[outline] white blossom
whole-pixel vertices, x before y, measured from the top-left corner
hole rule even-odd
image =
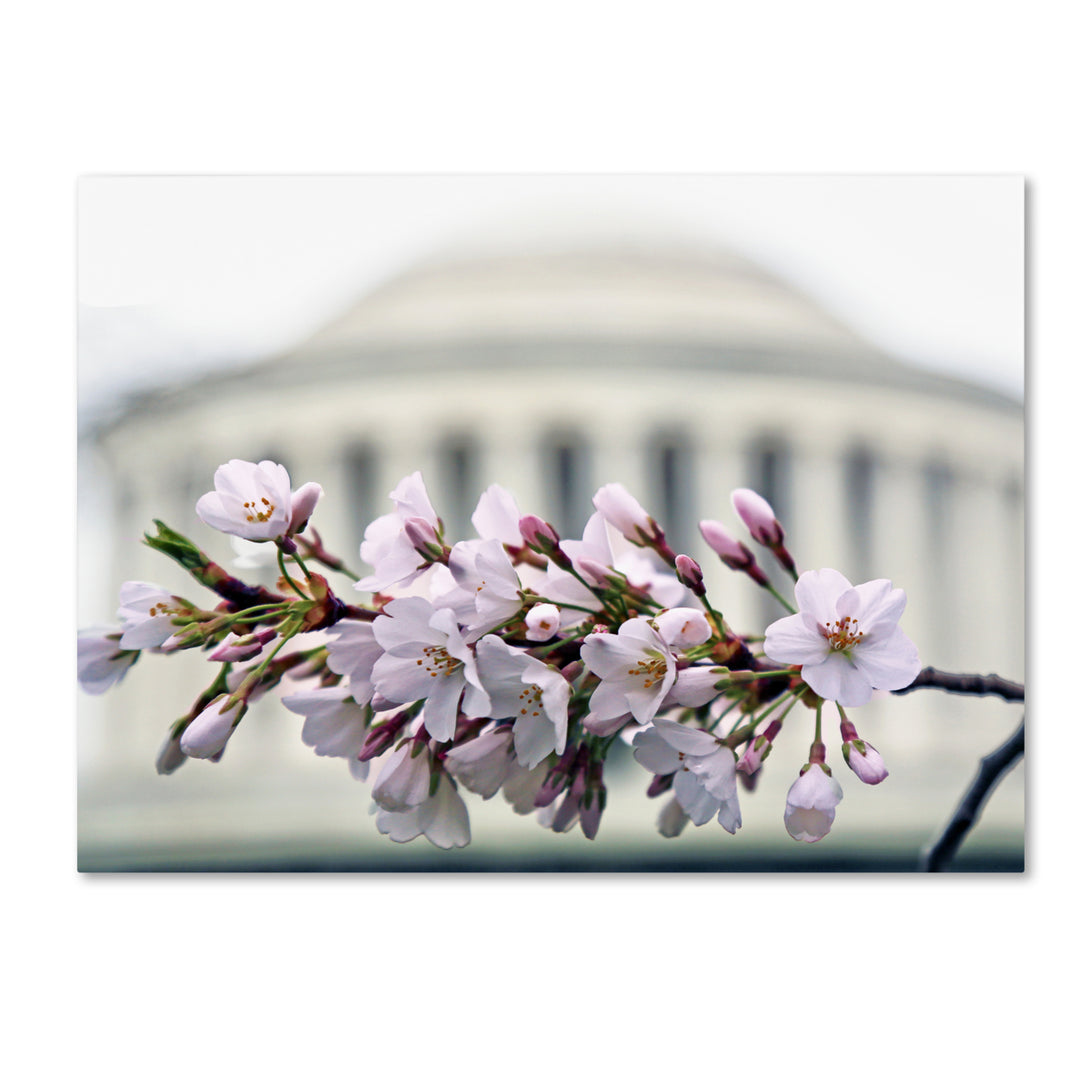
[[[469,790],[487,799],[491,798],[515,770],[521,770],[515,759],[513,749],[513,733],[510,727],[502,726],[486,732],[460,745],[453,746],[446,755],[445,761],[448,771]]]
[[[703,824],[715,815],[724,829],[733,834],[742,825],[735,772],[736,762],[734,752],[714,735],[701,729],[689,727],[658,717],[650,726],[634,735],[634,756],[645,768],[657,775],[674,775],[673,788],[676,799],[695,825]]]
[[[372,623],[344,618],[328,630],[331,637],[326,646],[327,654],[326,666],[332,671],[349,678],[351,696],[360,705],[370,702],[374,693],[372,678],[375,663],[383,653],[383,649],[376,639]]]
[[[369,763],[356,761],[369,730],[369,710],[354,700],[350,686],[319,687],[282,697],[282,704],[291,711],[305,717],[301,733],[301,740],[320,756],[340,757],[357,763],[352,775],[359,779],[366,779]]]
[[[428,747],[408,738],[384,759],[380,772],[372,791],[372,798],[382,808],[396,813],[410,810],[420,806],[429,798],[431,775],[431,756]]]
[[[461,636],[453,610],[436,608],[429,601],[419,597],[405,597],[389,602],[373,624],[374,636],[385,652],[373,666],[372,680],[377,691],[391,701],[404,703],[425,699],[424,716],[427,730],[435,740],[448,741],[454,736],[459,708],[470,717],[490,716],[490,701],[477,674],[474,653]]]
[[[373,572],[358,581],[355,586],[356,590],[376,592],[395,585],[407,586],[432,565],[418,553],[405,531],[405,523],[412,518],[419,518],[437,532],[440,528],[440,522],[430,502],[421,474],[417,471],[402,479],[389,495],[395,504],[395,511],[376,519],[367,526],[360,549],[360,557],[374,567]]]
[[[521,514],[513,494],[496,483],[486,489],[480,497],[471,519],[472,523],[481,539],[494,539],[511,547],[519,548],[523,546],[524,542],[519,525]]]
[[[123,632],[119,642],[122,649],[139,649],[159,647],[173,635],[179,625],[174,621],[178,616],[189,614],[190,610],[183,601],[154,584],[138,581],[126,581],[121,586],[119,595],[120,605],[117,614]]]
[[[303,522],[293,522],[293,494],[289,475],[284,466],[268,460],[255,463],[234,458],[217,469],[214,476],[215,490],[201,496],[196,505],[196,513],[204,523],[223,532],[254,541],[267,541],[283,536],[306,522],[322,490],[317,484],[306,484],[297,492],[298,504],[304,516]]]
[[[467,809],[451,778],[442,772],[434,793],[418,805],[408,810],[395,812],[381,807],[376,816],[376,826],[379,832],[389,836],[394,842],[405,843],[423,834],[434,846],[445,849],[467,846],[471,840]]]
[[[468,606],[465,610],[455,604],[459,620],[471,630],[486,632],[513,618],[522,608],[521,585],[516,572],[500,541],[496,539],[457,542],[452,548],[449,558],[449,569]]]
[[[581,659],[591,671],[601,678],[601,684],[594,690],[590,703],[591,712],[598,720],[613,719],[628,712],[641,724],[652,720],[676,678],[676,660],[671,650],[645,617],[637,617],[621,624],[617,634],[589,634],[581,646]]]
[[[794,587],[799,613],[777,620],[767,628],[763,650],[774,663],[802,665],[802,678],[817,695],[845,707],[867,704],[874,689],[895,690],[907,687],[921,670],[917,650],[897,624],[906,604],[906,594],[883,578],[853,587],[841,573],[831,569],[803,573]]]
[[[103,628],[99,627],[80,631],[77,648],[77,666],[78,680],[83,690],[91,694],[101,694],[122,679],[139,655],[138,651],[124,650],[120,645],[121,632],[119,628]]]
[[[512,717],[515,751],[523,767],[531,769],[554,751],[562,754],[566,744],[570,686],[560,673],[542,662],[511,646],[495,635],[488,635],[477,643],[477,662],[480,679],[490,698],[489,715],[496,719]]]

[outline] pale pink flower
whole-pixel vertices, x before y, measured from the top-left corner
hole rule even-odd
[[[196,513],[204,523],[221,531],[253,541],[266,541],[281,537],[305,524],[322,492],[318,484],[305,484],[296,494],[303,521],[293,521],[293,494],[289,475],[284,466],[265,459],[257,464],[239,459],[233,459],[216,469],[214,478],[215,490],[202,496],[196,504]]]
[[[522,516],[512,493],[499,485],[495,484],[488,487],[480,497],[471,519],[479,537],[483,539],[495,539],[511,547],[520,548],[525,543],[518,523]]]
[[[179,625],[174,620],[181,616],[190,614],[190,609],[184,601],[153,584],[139,581],[127,581],[121,585],[119,596],[120,604],[117,614],[123,632],[119,642],[123,649],[139,649],[159,647],[173,635]]]
[[[405,843],[423,834],[433,845],[443,849],[448,849],[467,846],[471,840],[467,809],[451,778],[444,772],[439,772],[436,791],[418,805],[407,810],[395,812],[381,807],[376,816],[376,826],[379,832],[389,836],[394,842]]]
[[[371,677],[376,690],[390,701],[404,703],[426,699],[424,718],[427,730],[438,742],[453,739],[460,705],[466,716],[488,717],[491,703],[477,673],[474,653],[462,637],[453,611],[447,608],[437,609],[427,600],[419,597],[405,597],[389,602],[373,624],[374,637],[385,652],[374,664]]]
[[[457,780],[469,790],[487,799],[491,798],[509,777],[521,768],[515,760],[513,748],[513,732],[509,726],[502,726],[486,732],[469,741],[451,748],[445,756],[446,767]]]
[[[374,567],[373,572],[356,583],[355,589],[376,592],[394,585],[408,586],[433,564],[418,553],[405,530],[405,523],[410,519],[420,519],[436,533],[441,531],[441,524],[430,502],[421,474],[417,471],[402,479],[389,495],[395,504],[395,511],[376,519],[367,526],[360,549],[360,557]]]
[[[78,681],[85,692],[96,695],[101,694],[123,679],[131,665],[135,663],[139,656],[138,650],[126,650],[120,647],[121,630],[117,628],[103,628],[99,627],[80,631],[77,649]]]
[[[453,578],[468,600],[471,612],[455,604],[459,620],[471,630],[486,632],[516,616],[522,608],[521,584],[501,542],[496,539],[457,542],[451,550],[448,566]]]
[[[676,576],[659,568],[650,554],[632,547],[617,534],[612,537],[602,514],[596,513],[588,519],[581,540],[566,540],[561,542],[561,549],[578,573],[598,586],[606,585],[610,570],[614,569],[624,576],[630,584],[649,594],[664,607],[675,607],[686,597],[686,589]],[[542,591],[551,600],[598,610],[602,605],[592,592],[566,571],[550,564]]]
[[[360,705],[370,703],[375,692],[372,677],[375,663],[383,653],[383,648],[376,640],[372,623],[345,618],[330,628],[331,640],[327,642],[327,666],[331,671],[349,678],[351,696]]]
[[[674,774],[674,794],[680,805],[696,825],[701,825],[715,815],[724,829],[733,834],[742,824],[735,772],[736,763],[733,751],[714,735],[699,728],[693,728],[658,717],[647,727],[634,736],[634,756],[645,768],[659,776]]]
[[[565,748],[568,724],[569,683],[558,671],[508,644],[496,635],[488,635],[478,642],[476,648],[478,670],[481,681],[490,698],[489,715],[496,719],[513,718],[514,745],[517,757],[523,767],[531,770],[553,752],[562,753]]]
[[[590,710],[597,720],[613,719],[630,712],[640,724],[652,720],[676,678],[676,660],[670,648],[645,617],[638,617],[621,624],[617,634],[590,634],[582,643],[581,660],[602,680],[590,699]]]
[[[409,738],[396,748],[384,761],[377,780],[372,790],[372,798],[382,808],[396,813],[413,809],[421,805],[429,798],[431,779],[431,755],[427,746]]]
[[[369,710],[354,700],[349,686],[322,687],[285,696],[281,699],[284,706],[291,711],[305,717],[301,733],[302,743],[314,749],[316,755],[342,758],[357,763],[352,775],[359,779],[366,779],[368,763],[357,760],[369,730]]]
[[[812,763],[803,770],[788,792],[784,820],[786,829],[795,840],[813,843],[828,835],[835,817],[835,808],[844,796],[839,784],[818,763]]]
[[[866,705],[874,689],[897,690],[909,685],[921,669],[916,648],[897,625],[906,604],[906,594],[883,578],[853,587],[844,576],[831,568],[803,573],[794,587],[799,613],[778,620],[767,628],[763,649],[771,660],[779,664],[802,665],[802,678],[818,696],[844,706]]]

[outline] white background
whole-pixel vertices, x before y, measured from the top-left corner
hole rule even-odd
[[[10,696],[1,794],[5,832],[8,1025],[5,1054],[15,1076],[101,1071],[119,1077],[328,1075],[331,1071],[518,1076],[727,1075],[746,1068],[787,1077],[1056,1073],[1068,1059],[1075,932],[1076,701],[1067,684],[1076,644],[1068,587],[1038,569],[1071,566],[1076,339],[1077,165],[1074,154],[1075,44],[1060,4],[670,3],[253,4],[192,1],[182,7],[102,1],[92,5],[44,4],[8,16],[3,92],[9,118],[3,220],[7,340],[5,444],[11,511],[6,657]],[[74,635],[74,178],[92,172],[406,172],[411,171],[1018,172],[1030,177],[1030,669],[1038,689],[1030,786],[1029,871],[1023,878],[576,878],[570,879],[80,878],[75,874]]]

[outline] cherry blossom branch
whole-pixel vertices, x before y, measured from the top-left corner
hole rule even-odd
[[[977,821],[983,807],[998,782],[1024,754],[1025,724],[1023,719],[1015,732],[998,748],[981,759],[976,775],[937,842],[924,853],[920,861],[919,869],[925,872],[940,872],[946,869],[968,833]]]
[[[924,667],[913,682],[906,687],[892,692],[897,695],[902,695],[920,688],[938,688],[950,693],[977,695],[997,695],[1007,701],[1025,701],[1025,690],[1023,684],[1006,680],[995,674],[987,675],[964,675],[942,672],[932,667]]]

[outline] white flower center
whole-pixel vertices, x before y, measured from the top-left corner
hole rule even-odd
[[[858,619],[850,616],[845,616],[834,621],[826,622],[821,629],[823,635],[829,641],[831,649],[835,651],[845,651],[856,645],[864,636],[862,631],[858,629]]]
[[[525,716],[529,714],[532,709],[531,716],[539,716],[542,708],[541,698],[542,694],[541,688],[535,684],[530,684],[519,696],[519,701],[523,707],[520,710],[520,715]]]
[[[242,504],[247,512],[246,518],[247,522],[267,522],[276,508],[275,504],[271,503],[265,496],[259,498],[259,504],[253,500]]]
[[[627,674],[632,677],[644,676],[643,688],[648,689],[655,684],[661,682],[667,673],[666,660],[661,656],[657,655],[650,659],[643,659],[634,667],[628,670]]]
[[[461,661],[451,657],[445,649],[437,646],[426,646],[423,650],[423,657],[416,660],[417,665],[422,666],[429,674],[433,678],[443,675],[449,675],[462,666]]]
[[[165,601],[160,601],[152,605],[148,610],[149,617],[155,617],[160,615],[185,614],[188,610],[177,604],[171,604]]]

